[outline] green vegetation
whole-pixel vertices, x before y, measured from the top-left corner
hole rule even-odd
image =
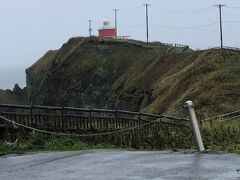
[[[58,50],[49,51],[26,71],[27,77],[27,88],[26,90],[29,104],[38,104],[83,107],[90,106],[100,108],[105,107],[136,111],[143,110],[141,111],[156,113],[167,113],[173,115],[183,115],[180,110],[181,107],[185,101],[190,99],[194,101],[197,112],[202,119],[221,113],[233,111],[240,107],[240,73],[240,53],[236,51],[224,50],[188,51],[184,53],[174,53],[168,54],[164,51],[169,47],[159,42],[148,44],[140,41],[132,40],[120,40],[108,38],[101,38],[95,37],[87,38],[80,37],[76,38],[72,38]],[[0,102],[5,103],[15,103],[22,104],[18,97],[10,91],[0,91]]]
[[[135,150],[170,150],[177,151],[180,149],[196,149],[191,130],[189,127],[180,127],[163,124],[159,124],[159,126],[154,128],[150,126],[140,129],[119,134],[90,137],[73,138],[67,137],[45,137],[41,134],[33,133],[27,138],[10,143],[4,142],[0,143],[0,154],[13,153],[20,153],[34,151],[64,151],[75,150],[102,149],[113,149],[117,148]],[[216,121],[204,123],[201,128],[203,139],[206,149],[210,149],[214,151],[223,151],[236,153],[240,153],[240,121],[232,121],[226,122],[219,120]],[[150,134],[148,128],[152,128]]]
[[[85,106],[91,104],[98,107],[104,107],[107,103],[113,82],[118,79],[121,75],[125,73],[126,69],[141,58],[152,51],[153,48],[139,43],[110,39],[105,39],[92,37],[90,38],[72,38],[57,51],[50,51],[40,59],[32,66],[26,70],[27,76],[27,84],[29,99],[34,104],[56,104],[76,106]],[[161,50],[163,48],[160,46],[156,48]]]
[[[173,53],[169,54],[165,53],[167,46],[159,42],[147,44],[143,42],[131,40],[120,40],[94,37],[88,38],[81,38],[72,38],[58,50],[50,51],[46,54],[33,65],[26,70],[27,78],[27,95],[29,104],[51,105],[62,106],[85,107],[91,106],[98,108],[119,109],[135,111],[141,111],[160,114],[165,113],[177,116],[182,116],[187,114],[181,109],[185,101],[190,100],[194,102],[199,119],[204,119],[216,115],[238,110],[240,106],[240,52],[229,50],[220,50],[190,51],[183,53]],[[170,149],[193,148],[194,144],[190,130],[187,128],[175,128],[162,125],[160,129],[153,130],[152,134],[146,134],[143,130],[110,136],[88,138],[77,140],[77,147],[80,146],[82,141],[88,144],[111,144],[117,147],[139,149]],[[205,143],[208,147],[214,150],[221,150],[233,152],[239,152],[239,132],[240,124],[237,122],[220,122],[211,124],[205,123],[202,128]],[[5,103],[21,103],[15,93],[8,91],[0,91],[0,102]],[[52,142],[60,142],[56,149],[61,149],[61,139],[53,140],[51,139],[44,143],[43,149],[49,149],[48,143]],[[31,149],[32,142],[27,141],[17,143],[16,147],[21,147],[21,143],[28,146],[26,149]],[[6,145],[2,145],[2,149],[6,148]]]
[[[55,105],[64,106],[84,107],[89,106],[100,108],[106,107],[113,109],[120,109],[136,111],[142,111],[154,113],[165,113],[178,116],[183,114],[180,110],[184,102],[190,99],[195,103],[197,112],[202,119],[210,116],[232,111],[240,108],[240,73],[240,53],[236,51],[224,50],[188,51],[184,53],[174,53],[168,54],[164,52],[169,47],[159,42],[148,44],[140,41],[132,40],[120,40],[108,38],[101,38],[95,37],[87,38],[79,37],[77,38],[72,38],[58,50],[49,51],[26,71],[27,77],[27,86],[26,90],[29,104]],[[22,104],[15,94],[11,92],[0,91],[0,102],[5,103],[12,103]]]
[[[48,137],[48,138],[45,137],[41,134],[36,133],[32,133],[28,138],[20,140],[17,140],[12,143],[6,142],[0,142],[0,155],[15,153],[35,152],[38,151],[75,151],[79,150],[100,149],[112,149],[116,148],[116,147],[112,145],[102,144],[91,144],[84,142],[81,140],[77,138],[61,137],[63,138],[52,138]]]
[[[173,53],[169,54],[165,53],[167,46],[158,42],[146,44],[144,42],[132,40],[120,40],[94,37],[88,38],[83,38],[72,38],[58,50],[54,51],[50,51],[32,66],[26,70],[27,76],[27,86],[29,101],[34,104],[54,105],[83,107],[91,105],[94,107],[101,108],[105,107],[137,111],[141,110],[146,112],[159,113],[163,112],[173,115],[183,115],[180,109],[186,100],[192,99],[196,106],[197,112],[202,119],[221,113],[233,111],[240,107],[240,95],[239,91],[240,87],[240,73],[240,53],[236,51],[224,50],[188,51],[184,53]]]
[[[215,120],[217,121],[208,122],[204,123],[202,127],[203,139],[208,148],[217,151],[224,151],[231,152],[240,153],[240,121],[238,120],[233,121],[229,121]]]

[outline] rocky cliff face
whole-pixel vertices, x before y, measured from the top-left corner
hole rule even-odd
[[[57,51],[49,51],[31,67],[26,70],[27,78],[27,85],[29,100],[34,104],[54,105],[65,106],[77,106],[84,107],[88,106],[99,107],[109,107],[114,108],[118,105],[113,102],[115,94],[113,87],[114,82],[124,75],[129,68],[134,64],[146,58],[154,50],[151,48],[144,45],[116,40],[104,39],[99,39],[94,37],[92,38],[72,38]],[[139,109],[140,103],[133,109]]]
[[[126,40],[125,41],[92,37],[93,38],[72,38],[58,50],[48,52],[34,64],[26,70],[27,78],[27,87],[28,103],[46,105],[85,107],[108,108],[114,108],[137,111],[141,110],[156,113],[166,112],[174,115],[182,114],[182,106],[186,100],[192,99],[196,104],[197,111],[202,114],[216,114],[237,109],[240,107],[240,73],[240,53],[235,51],[226,50],[222,51],[215,50],[199,51],[193,51],[182,53],[165,53],[168,47],[160,43],[147,45],[141,42]]]

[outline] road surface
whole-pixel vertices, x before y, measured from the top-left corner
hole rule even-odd
[[[204,180],[214,179],[212,180],[226,180],[231,179],[236,180],[240,180],[240,155],[235,154],[217,153],[206,153],[202,154],[196,153],[190,153],[179,152],[175,153],[166,151],[157,152],[145,151],[130,151],[108,150],[93,150],[89,151],[61,152],[44,152],[21,155],[10,155],[0,157],[0,180],[46,180],[77,180],[81,179],[88,180],[112,180],[116,179],[123,180],[137,180],[141,179],[156,180],[160,179],[167,180],[175,179],[180,180],[186,180],[184,179],[195,180],[199,179]]]

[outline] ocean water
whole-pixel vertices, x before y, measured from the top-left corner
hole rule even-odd
[[[15,84],[17,84],[22,88],[26,86],[26,78],[25,71],[26,67],[12,67],[8,66],[10,67],[0,67],[0,89],[10,89],[12,90]]]

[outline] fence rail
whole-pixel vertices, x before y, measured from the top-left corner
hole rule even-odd
[[[240,52],[240,48],[232,47],[226,46],[221,47],[223,48],[219,47],[212,48],[214,49],[225,49],[229,50],[238,51]]]
[[[227,46],[222,46],[224,47],[219,46],[217,47],[210,47],[206,49],[201,49],[195,50],[199,52],[200,52],[208,50],[219,50],[223,49],[224,50],[229,50],[236,51],[240,52],[240,48]]]
[[[0,104],[0,116],[8,119],[13,121],[17,124],[43,130],[47,130],[55,132],[72,132],[80,134],[87,131],[96,130],[110,131],[129,128],[136,127],[140,126],[144,124],[153,122],[148,128],[151,130],[150,126],[154,128],[158,127],[160,123],[169,124],[175,126],[188,126],[188,119],[180,119],[175,117],[171,117],[167,116],[140,112],[135,112],[119,110],[99,109],[89,109],[85,108],[65,107],[44,106],[28,105],[22,105]],[[0,123],[2,127],[14,128],[18,127],[11,123],[7,122],[0,118]],[[155,120],[159,119],[159,121]]]
[[[169,43],[165,43],[163,44],[171,47],[179,47],[183,48],[188,47],[189,49],[189,46],[187,45],[181,44]]]
[[[212,117],[206,119],[202,119],[201,122],[213,121],[218,120],[230,121],[233,120],[240,120],[240,110],[236,110],[238,111],[235,111],[224,114]]]

